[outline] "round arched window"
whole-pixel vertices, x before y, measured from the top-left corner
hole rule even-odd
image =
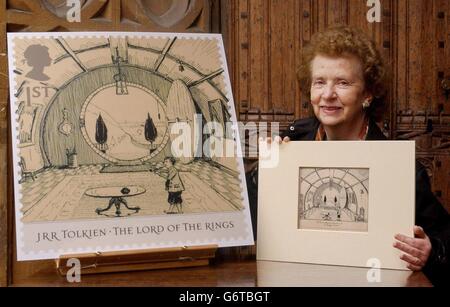
[[[127,83],[128,95],[117,95],[115,83],[100,88],[90,95],[83,105],[80,117],[83,136],[94,151],[108,160],[115,163],[134,164],[143,162],[152,158],[164,149],[168,141],[168,124],[165,109],[165,105],[158,96],[143,86]]]

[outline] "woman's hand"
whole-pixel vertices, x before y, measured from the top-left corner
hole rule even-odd
[[[284,136],[284,140],[283,138],[282,140],[280,136],[276,136],[273,138],[273,142],[278,143],[280,146],[282,143],[286,143],[290,142],[290,138],[286,136],[285,138]],[[272,138],[266,138],[266,142],[269,144],[273,143],[272,142]]]
[[[422,227],[414,226],[414,232],[415,238],[411,238],[407,236],[401,234],[397,234],[394,238],[398,241],[393,244],[393,246],[405,253],[400,256],[399,258],[408,263],[407,267],[413,271],[421,271],[427,262],[431,252],[432,247],[431,242],[429,238],[424,231]]]

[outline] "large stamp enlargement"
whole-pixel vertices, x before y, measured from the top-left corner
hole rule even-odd
[[[8,34],[10,68],[16,208],[18,258],[22,260],[52,258],[72,251],[85,252],[188,245],[215,244],[225,246],[253,244],[253,240],[244,175],[240,143],[237,133],[226,129],[237,122],[221,35],[162,33],[28,33],[24,34]]]

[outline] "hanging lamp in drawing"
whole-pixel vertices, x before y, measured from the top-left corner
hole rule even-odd
[[[68,111],[65,107],[62,111],[63,115],[63,121],[58,125],[58,129],[60,133],[66,136],[68,136],[72,133],[73,129],[73,125],[69,122],[68,117]]]
[[[122,73],[120,63],[125,61],[123,59],[119,54],[119,51],[117,46],[116,49],[116,54],[112,59],[114,64],[117,64],[118,72],[118,73],[113,76],[115,82],[116,88],[116,95],[128,95],[128,91],[127,87],[126,78],[125,74]]]

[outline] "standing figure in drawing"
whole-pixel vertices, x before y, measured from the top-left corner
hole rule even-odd
[[[165,188],[168,193],[168,197],[169,209],[164,211],[167,214],[174,214],[178,213],[182,214],[183,212],[182,205],[183,201],[181,195],[184,190],[185,190],[184,185],[180,177],[178,170],[174,166],[176,162],[175,158],[171,157],[166,157],[164,161],[164,166],[165,170],[161,170],[161,172],[167,172],[167,175],[165,175],[166,180],[165,184]],[[177,212],[173,212],[176,206]]]

